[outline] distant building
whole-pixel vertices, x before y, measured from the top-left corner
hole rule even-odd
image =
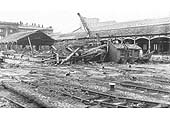
[[[45,27],[42,25],[38,25],[40,24],[36,25],[35,22],[33,25],[33,23],[30,25],[27,24],[29,23],[23,24],[22,22],[18,23],[12,22],[0,22],[0,39],[1,39],[11,34],[18,32],[26,32],[26,31],[28,32],[36,30],[40,30],[48,34],[53,33],[53,29],[50,25],[50,27]]]
[[[39,25],[37,25],[32,23],[32,25],[24,24],[20,23],[18,26],[18,31],[21,32],[29,31],[27,32],[35,30],[40,30],[46,33],[49,33],[47,34],[53,33],[53,29],[50,25],[50,27],[45,27],[42,25],[37,24]]]
[[[9,35],[10,34],[18,32],[18,24],[13,22],[0,22],[0,39],[1,39]]]

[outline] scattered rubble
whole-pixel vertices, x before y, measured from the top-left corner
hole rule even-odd
[[[0,99],[0,108],[9,107],[30,107],[67,108],[119,107],[127,108],[128,107],[170,107],[170,79],[170,65],[166,63],[170,63],[170,56],[164,54],[169,53],[168,46],[163,47],[163,43],[168,44],[168,41],[152,42],[153,40],[162,37],[160,35],[148,33],[144,34],[146,32],[135,27],[132,31],[129,32],[130,29],[114,30],[107,30],[97,31],[92,32],[83,16],[81,16],[79,12],[78,14],[86,33],[80,33],[75,31],[73,36],[62,35],[57,40],[40,30],[25,32],[18,32],[1,39],[0,44],[0,90],[1,94]],[[140,45],[136,41],[146,34],[149,43]],[[14,94],[17,94],[23,96],[17,100],[17,95],[14,98]],[[128,35],[133,40],[128,42]],[[154,53],[160,53],[163,55],[154,55]],[[131,35],[134,30],[136,35]],[[10,98],[14,99],[17,101],[10,100]],[[26,100],[22,99],[24,96]],[[35,102],[38,106],[34,105]]]
[[[130,84],[138,85],[154,89],[158,89],[168,91],[170,91],[168,80],[170,82],[167,77],[169,74],[169,64],[137,64],[139,65],[131,64],[122,64],[104,63],[100,64],[96,63],[90,64],[84,64],[78,65],[80,64],[62,65],[54,66],[44,65],[44,63],[40,63],[34,64],[34,62],[28,65],[16,63],[16,65],[19,64],[19,68],[14,66],[9,63],[2,64],[0,65],[5,67],[1,71],[1,77],[2,85],[14,90],[21,94],[24,94],[32,99],[36,100],[36,102],[41,102],[45,99],[45,107],[88,107],[78,101],[71,98],[62,96],[58,93],[54,93],[52,89],[58,90],[59,88],[55,86],[61,83],[66,83],[72,86],[72,85],[77,86],[81,86],[90,89],[96,90],[100,92],[103,92],[120,96],[128,97],[134,99],[147,100],[155,102],[159,102],[162,104],[169,104],[170,98],[169,94],[151,92],[138,89],[131,88],[127,88],[124,86],[120,86],[117,82],[127,83],[129,81]],[[113,91],[110,91],[110,87],[109,83],[116,83]],[[41,100],[41,96],[45,96]],[[163,70],[163,73],[159,72]],[[64,89],[61,86],[60,89]],[[11,88],[11,84],[13,87]],[[3,108],[3,101],[2,106]],[[157,74],[157,76],[154,75]]]

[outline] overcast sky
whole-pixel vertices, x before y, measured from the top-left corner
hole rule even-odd
[[[80,20],[79,19],[77,15],[77,12],[81,12],[82,16],[89,17],[93,17],[98,18],[102,21],[107,21],[114,20],[118,22],[136,20],[154,18],[169,17],[170,15],[170,1],[166,0],[110,0],[2,0],[4,1],[0,1],[1,6],[0,7],[0,21],[18,22],[21,21],[25,23],[27,22],[31,24],[31,23],[44,24],[44,26],[51,26],[53,27],[55,32],[60,32],[64,33],[73,31],[74,30],[79,27]]]

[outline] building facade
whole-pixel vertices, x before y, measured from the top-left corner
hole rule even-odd
[[[144,53],[154,51],[154,54],[170,54],[170,17],[165,17],[167,18],[149,19],[135,21],[121,22],[117,22],[113,21],[112,23],[111,21],[105,22],[95,21],[91,22],[94,24],[88,23],[90,21],[86,20],[86,21],[93,37],[97,37],[97,34],[102,40],[102,38],[107,39],[105,38],[119,41],[121,43],[125,43],[136,44],[140,46],[143,50]],[[73,33],[76,35],[79,33],[85,32],[82,26]]]
[[[10,34],[12,34],[18,32],[18,24],[13,22],[0,22],[0,39],[1,39],[9,35]]]
[[[53,33],[53,29],[50,25],[50,27],[43,27],[43,25],[39,25],[38,23],[38,25],[34,24],[29,25],[27,24],[23,24],[22,22],[18,23],[12,22],[0,22],[0,39],[1,39],[8,36],[8,35],[19,32],[26,32],[26,31],[28,32],[36,30],[40,30],[48,34]]]

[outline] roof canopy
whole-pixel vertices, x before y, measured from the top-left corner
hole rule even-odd
[[[100,22],[96,24],[93,24],[93,26],[89,26],[91,29],[91,31],[99,31],[104,30],[119,29],[126,28],[139,27],[146,26],[159,25],[166,24],[170,24],[170,17],[165,17],[167,18],[150,19],[139,20],[135,21],[119,22],[112,22],[108,21],[104,22]]]
[[[52,38],[57,41],[71,40],[75,40],[75,39],[88,37],[88,34],[85,32],[82,32],[78,33],[71,33],[63,34],[59,34],[53,35],[53,34],[49,36]]]
[[[118,49],[125,49],[125,46],[129,48],[127,49],[133,49],[140,50],[142,48],[135,44],[124,44],[126,45],[120,44],[111,44]]]
[[[12,34],[0,40],[0,43],[11,43],[15,42],[19,45],[29,45],[29,38],[30,40],[32,45],[52,45],[54,42],[54,40],[46,34],[43,32],[39,30],[35,30],[35,31],[24,32],[20,32]]]

